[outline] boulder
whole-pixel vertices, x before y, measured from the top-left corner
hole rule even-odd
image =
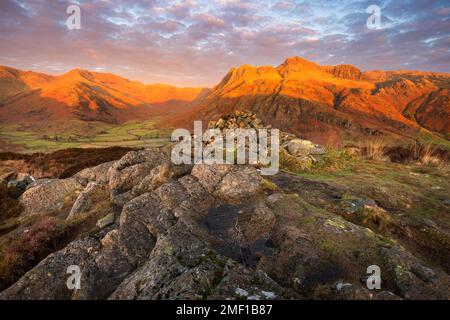
[[[71,219],[78,216],[88,212],[94,208],[98,203],[109,199],[109,189],[107,184],[103,182],[89,182],[85,189],[79,194],[73,205],[67,218],[67,219]]]
[[[114,165],[115,161],[113,161],[109,162],[103,163],[97,166],[89,168],[87,168],[75,174],[75,176],[88,181],[103,182],[107,182],[108,180],[108,170]]]
[[[101,229],[102,229],[114,223],[115,219],[115,215],[114,213],[110,213],[101,219],[97,221],[96,226]]]
[[[261,192],[262,188],[261,184],[262,180],[256,169],[250,166],[242,166],[232,166],[231,170],[223,177],[218,185],[215,193],[214,194],[229,203],[238,203],[250,197],[255,197]]]
[[[325,153],[325,149],[323,146],[317,145],[310,141],[296,138],[298,139],[293,139],[288,141],[283,145],[290,154],[297,157],[304,157],[310,155],[320,155]]]
[[[217,188],[217,186],[224,176],[232,169],[233,165],[219,164],[210,165],[204,164],[198,164],[193,167],[191,174],[192,176],[196,177],[205,190],[211,193]]]
[[[78,193],[82,191],[84,187],[80,182],[73,178],[67,179],[49,179],[42,181],[38,180],[28,186],[27,190],[23,193],[19,200],[23,208],[22,216],[50,213],[68,207],[70,208],[77,197]]]
[[[142,179],[139,184],[135,185],[132,189],[133,195],[137,196],[142,194],[146,192],[150,192],[156,189],[164,183],[168,181],[169,179],[178,178],[191,172],[192,168],[192,165],[175,165],[171,163],[164,163],[160,165],[155,167],[151,170],[149,174]]]
[[[109,187],[111,191],[111,198],[114,203],[119,206],[123,206],[128,200],[129,202],[131,196],[126,194],[132,191],[130,190],[139,184],[145,177],[149,175],[154,168],[164,164],[165,163],[170,163],[170,159],[167,154],[157,150],[140,150],[138,151],[131,151],[119,160],[114,163],[110,168],[107,175],[109,182]]]

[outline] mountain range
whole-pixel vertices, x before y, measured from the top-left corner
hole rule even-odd
[[[76,69],[57,77],[35,72],[19,70],[7,67],[0,67],[0,123],[28,124],[43,128],[50,123],[75,119],[83,121],[100,121],[110,123],[120,123],[137,119],[157,118],[162,127],[191,127],[194,120],[202,120],[206,123],[234,110],[252,110],[265,122],[273,126],[319,142],[335,142],[345,138],[357,139],[362,136],[390,136],[400,138],[415,138],[424,132],[437,137],[448,138],[450,127],[450,74],[446,73],[411,71],[362,71],[351,65],[321,66],[297,56],[287,59],[277,67],[244,65],[230,70],[214,88],[182,88],[160,84],[147,85],[111,74]]]
[[[75,119],[86,121],[100,121],[110,123],[122,123],[129,120],[144,119],[161,114],[169,114],[199,96],[206,88],[181,88],[163,84],[145,85],[137,81],[133,81],[108,73],[99,73],[76,69],[59,76],[52,76],[30,71],[23,71],[7,67],[0,67],[0,120],[5,123],[33,123],[37,125],[52,122],[57,122]]]

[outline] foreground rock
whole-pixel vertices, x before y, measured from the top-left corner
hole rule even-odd
[[[22,216],[26,216],[50,213],[68,206],[70,207],[78,194],[80,192],[85,188],[76,178],[70,178],[68,179],[47,179],[39,180],[30,184],[20,198],[20,202],[24,209]]]
[[[317,199],[317,207],[305,201],[302,194],[294,192],[299,182],[295,176],[283,174],[273,178],[277,186],[268,189],[269,182],[261,177],[253,166],[216,165],[173,166],[164,150],[132,151],[110,166],[101,182],[89,182],[86,188],[75,179],[39,181],[25,192],[28,201],[27,213],[34,214],[33,207],[45,212],[50,207],[37,196],[54,192],[56,203],[75,190],[83,190],[79,197],[80,201],[100,183],[120,212],[118,220],[112,212],[98,222],[98,230],[72,242],[63,249],[50,255],[9,288],[0,294],[0,299],[290,299],[448,299],[450,283],[449,275],[438,266],[431,266],[397,243],[389,241],[366,227],[355,224],[319,206],[332,199]],[[370,290],[366,287],[367,267],[371,265],[382,265],[382,290]],[[71,290],[66,286],[67,268],[72,264],[81,268],[81,290]],[[327,188],[337,194],[344,190],[324,184],[316,184],[310,190]],[[86,180],[98,181],[95,169],[92,175],[83,174]],[[74,208],[82,207],[76,200]]]
[[[102,200],[109,197],[109,190],[108,185],[104,182],[89,182],[85,189],[80,193],[73,204],[67,219],[72,219],[85,213],[90,211]]]

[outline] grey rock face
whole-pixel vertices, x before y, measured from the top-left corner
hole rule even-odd
[[[169,157],[163,152],[152,150],[141,150],[127,153],[124,157],[114,163],[110,168],[107,175],[111,192],[111,196],[112,202],[121,207],[134,197],[130,194],[126,193],[131,192],[132,188],[139,185],[139,184],[145,177],[151,173],[154,168],[166,163],[170,163]]]
[[[430,267],[396,244],[387,244],[367,228],[356,225],[333,213],[319,210],[286,187],[284,191],[269,195],[262,188],[261,178],[253,166],[210,165],[176,166],[170,164],[166,154],[157,150],[143,150],[130,153],[111,165],[107,175],[108,184],[92,179],[85,188],[74,179],[37,181],[20,197],[24,204],[28,202],[27,212],[33,214],[33,207],[43,211],[53,208],[39,197],[52,192],[56,204],[74,190],[82,191],[71,210],[80,214],[87,208],[97,191],[112,202],[120,202],[120,216],[110,213],[97,223],[99,230],[72,242],[63,249],[48,256],[8,289],[0,293],[0,299],[273,299],[311,298],[388,299],[429,297],[448,298],[449,277],[444,271]],[[389,287],[373,294],[365,286],[354,270],[363,270],[374,261],[388,267],[383,272]],[[81,273],[80,290],[71,290],[65,285],[69,275],[66,268],[71,265],[79,266]],[[330,188],[323,182],[320,188]],[[283,174],[283,182],[290,178]]]
[[[238,203],[253,196],[257,196],[261,188],[261,176],[257,172],[255,168],[248,166],[233,166],[229,172],[224,176],[218,185],[215,194],[219,197],[230,203]]]
[[[90,182],[92,181],[97,182],[108,182],[108,170],[114,165],[115,161],[110,161],[112,162],[107,162],[91,168],[87,168],[81,171],[75,175],[75,176]]]
[[[99,220],[98,221],[96,225],[98,228],[102,229],[114,223],[115,219],[115,217],[114,213],[110,213],[103,218]]]
[[[202,220],[214,206],[220,203],[230,203],[259,192],[260,179],[254,168],[244,166],[211,168],[207,166],[199,166],[192,171],[197,177],[184,168],[171,168],[160,163],[165,159],[161,154],[152,155],[147,151],[126,156],[112,166],[109,173],[110,179],[108,186],[121,191],[129,189],[130,200],[124,204],[118,227],[110,231],[99,241],[89,237],[82,241],[74,242],[66,248],[47,257],[41,264],[30,271],[9,289],[0,294],[0,298],[60,298],[64,299],[113,298],[135,299],[156,298],[200,298],[209,296],[222,297],[236,297],[235,290],[238,282],[250,292],[263,291],[281,293],[282,289],[262,271],[254,272],[227,257],[217,253],[208,238],[208,231],[202,225]],[[72,292],[66,289],[64,277],[68,263],[80,266],[83,276],[81,280],[82,289]],[[78,198],[73,208],[73,213],[89,205],[89,198],[102,184],[91,181]],[[137,196],[130,192],[137,179],[143,179],[147,179],[152,186],[137,192],[149,191]],[[41,189],[49,190],[59,183],[52,180],[38,183],[26,192],[34,193]],[[107,215],[100,223],[102,228],[113,222],[113,215]],[[66,187],[74,181],[64,181],[61,187]],[[241,179],[241,185],[235,185],[233,179]],[[65,190],[79,189],[79,184],[73,184],[74,188]],[[150,164],[143,160],[154,160]],[[119,172],[126,175],[119,177]],[[57,275],[51,277],[46,274]]]
[[[290,154],[299,157],[304,157],[310,155],[318,155],[325,154],[325,149],[323,146],[317,145],[310,141],[296,138],[287,142],[286,142],[284,146]]]
[[[53,211],[62,209],[66,205],[71,205],[65,202],[68,201],[70,197],[74,197],[78,193],[84,188],[82,184],[72,177],[68,179],[51,179],[43,181],[39,180],[29,185],[26,191],[22,195],[19,200],[24,209],[22,215],[23,216],[48,213]]]
[[[71,219],[75,217],[91,210],[101,199],[105,199],[109,198],[109,189],[107,184],[102,182],[99,183],[95,182],[90,182],[83,191],[79,194],[72,207],[67,219]]]

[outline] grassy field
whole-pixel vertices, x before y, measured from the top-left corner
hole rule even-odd
[[[0,125],[0,151],[10,151],[26,153],[41,152],[48,152],[70,148],[98,148],[115,146],[130,147],[151,147],[162,146],[169,142],[170,135],[172,130],[168,129],[158,129],[156,120],[131,121],[120,125],[108,124],[103,122],[72,120],[73,121],[48,125],[42,129],[37,129],[19,125]],[[374,137],[374,141],[382,140],[384,145],[399,145],[410,144],[416,141],[422,144],[429,145],[445,150],[450,150],[450,141],[425,129],[421,129],[414,138],[407,138],[394,135],[382,138]],[[358,145],[372,138],[367,137],[363,140],[354,137],[342,140],[345,145]]]
[[[97,148],[115,146],[133,147],[160,146],[168,143],[170,136],[171,130],[161,130],[156,128],[154,120],[133,121],[118,125],[112,125],[99,122],[73,122],[44,131],[33,131],[18,125],[0,125],[0,151],[8,151],[12,150],[26,153],[54,151],[69,148]]]
[[[446,150],[450,150],[450,141],[446,139],[439,137],[431,132],[427,130],[422,128],[419,132],[418,137],[418,141],[424,144],[426,144],[430,143],[442,149]]]

